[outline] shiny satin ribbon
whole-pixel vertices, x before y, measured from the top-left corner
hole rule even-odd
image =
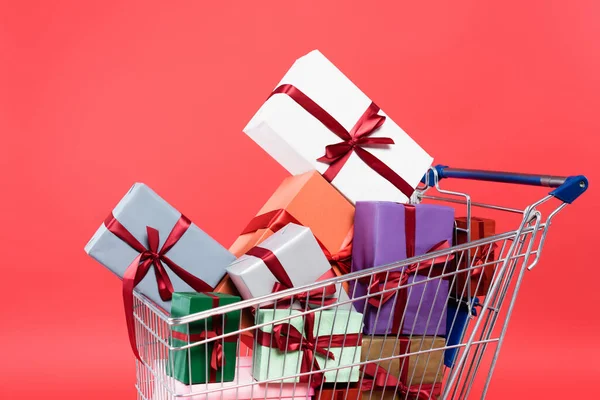
[[[328,359],[335,360],[334,354],[327,349],[332,348],[337,348],[346,346],[353,347],[360,346],[362,342],[362,334],[358,333],[352,334],[337,334],[329,336],[314,336],[314,327],[315,317],[314,313],[309,313],[304,316],[304,335],[296,328],[290,324],[282,324],[276,325],[271,333],[267,333],[259,329],[256,333],[256,339],[257,343],[265,347],[275,348],[284,353],[291,351],[302,351],[302,356],[300,373],[304,373],[314,371],[320,371],[321,369],[315,356],[316,353]],[[311,387],[320,386],[324,380],[324,373],[320,372],[312,375]],[[298,382],[305,383],[311,381],[311,375],[303,375]]]
[[[433,384],[413,385],[409,387],[392,375],[384,368],[375,363],[369,363],[361,365],[361,370],[364,374],[361,389],[362,391],[381,390],[388,388],[398,389],[402,394],[407,395],[410,400],[427,400],[431,399],[435,400],[441,393],[441,384],[437,383]]]
[[[159,232],[151,227],[147,227],[148,248],[139,242],[111,213],[104,222],[107,229],[140,254],[127,267],[123,277],[123,297],[128,333],[132,349],[136,358],[141,359],[136,344],[135,326],[133,312],[133,305],[134,299],[133,290],[144,278],[153,265],[159,294],[163,301],[170,301],[174,290],[170,279],[166,271],[165,266],[197,292],[207,292],[212,291],[212,287],[202,280],[196,277],[169,259],[166,255],[169,251],[180,239],[191,225],[191,221],[182,214],[169,234],[161,249],[157,249],[160,242]]]
[[[342,140],[342,142],[326,146],[324,155],[317,160],[330,165],[322,176],[331,183],[353,152],[372,169],[395,186],[405,195],[409,198],[415,190],[404,179],[363,147],[370,146],[393,145],[394,141],[390,138],[384,137],[370,137],[384,122],[387,117],[377,114],[380,110],[378,106],[372,103],[349,132],[337,120],[300,90],[291,84],[282,84],[271,93],[270,97],[277,94],[284,94],[288,96]]]
[[[478,249],[482,250],[477,252],[479,254],[473,258],[472,265],[475,266],[480,266],[486,263],[486,260],[490,261],[489,256],[493,257],[492,253],[497,249],[498,245],[496,242],[492,244],[487,244],[478,248]],[[475,268],[471,270],[471,279],[477,281],[478,281],[478,278],[482,273],[483,268]]]
[[[242,232],[241,235],[253,233],[261,229],[269,229],[275,233],[290,223],[294,223],[298,225],[302,225],[299,221],[292,216],[286,209],[277,209],[266,213],[255,216],[245,228]]]
[[[369,284],[369,293],[377,293],[385,290],[398,288],[407,284],[409,276],[431,268],[436,265],[452,259],[455,255],[443,255],[420,263],[411,264],[402,271],[387,272],[379,273],[372,277],[361,278],[363,283]],[[391,333],[398,333],[402,328],[402,318],[407,301],[407,289],[403,288],[398,291],[390,291],[379,296],[371,296],[368,301],[369,305],[375,308],[380,307],[395,296],[396,292],[398,293],[398,298],[396,301]],[[445,240],[435,245],[424,254],[433,252],[450,248],[449,242]]]
[[[444,255],[419,263],[411,264],[402,271],[384,272],[376,274],[372,277],[359,278],[360,282],[369,284],[369,293],[374,293],[396,288],[407,284],[409,275],[416,274],[437,264],[445,262],[448,257],[450,259],[448,255]],[[378,296],[372,297],[367,301],[374,307],[379,307],[394,297],[395,292],[388,292]],[[445,240],[435,245],[424,254],[433,252],[450,248],[449,242]]]
[[[352,245],[354,232],[354,227],[352,227],[342,243],[340,250],[336,253],[332,254],[323,246],[321,246],[324,253],[327,259],[332,265],[337,267],[341,274],[349,274],[351,271],[352,249]]]
[[[361,279],[363,283],[369,284],[369,293],[374,293],[389,289],[401,287],[407,283],[409,275],[418,273],[423,270],[432,268],[437,264],[443,263],[454,258],[453,254],[440,256],[420,263],[412,264],[407,267],[402,271],[387,272],[377,274],[371,278],[367,277]],[[407,259],[415,256],[416,240],[416,207],[413,205],[404,204],[405,218],[405,239],[406,255]],[[397,333],[401,331],[402,318],[407,301],[407,296],[406,289],[397,290],[398,296],[396,301],[392,326],[392,333]],[[368,302],[373,307],[378,308],[394,297],[396,292],[391,291],[380,296],[371,296]],[[441,250],[448,249],[450,246],[449,241],[445,240],[436,244],[424,253],[426,254]]]
[[[274,233],[278,231],[290,223],[294,223],[301,226],[304,226],[285,209],[277,209],[266,213],[255,216],[241,233],[241,235],[253,233],[261,229],[269,229]],[[342,244],[340,249],[337,253],[333,254],[326,248],[316,236],[314,236],[329,262],[333,265],[337,266],[342,274],[346,274],[350,272],[351,264],[353,227],[347,235]]]
[[[289,308],[296,300],[305,308],[309,305],[317,306],[334,304],[337,300],[334,296],[336,292],[336,288],[334,284],[307,292],[281,298],[277,302],[277,308]],[[277,257],[271,250],[257,246],[255,246],[245,254],[256,257],[261,259],[277,280],[273,287],[272,292],[273,293],[289,289],[294,287],[290,277]],[[316,280],[321,281],[335,277],[333,270],[329,270]],[[265,306],[261,308],[273,308],[274,306]]]
[[[211,318],[211,324],[212,328],[197,334],[192,334],[188,335],[182,332],[172,331],[172,338],[188,343],[198,342],[203,340],[210,339],[221,336],[224,333],[222,328],[223,320],[223,315],[216,315]],[[213,345],[211,355],[209,382],[216,382],[216,372],[225,365],[224,351],[222,342],[227,342],[229,343],[237,341],[237,336],[229,336],[212,342]],[[218,297],[211,293],[204,293],[208,296],[212,298],[212,308],[216,308],[219,307],[219,297]]]

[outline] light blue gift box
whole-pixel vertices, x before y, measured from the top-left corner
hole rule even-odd
[[[142,244],[147,247],[147,226],[158,230],[160,239],[159,250],[182,214],[143,183],[136,183],[116,206],[113,211],[113,216]],[[215,287],[225,275],[225,269],[236,257],[203,231],[192,223],[187,230],[167,254],[168,258],[190,273],[206,282],[210,287]],[[139,253],[112,233],[102,224],[85,247],[87,253],[115,274],[122,278],[126,270]],[[135,291],[144,295],[166,311],[170,312],[170,301],[163,301],[160,297],[154,272],[150,270],[140,283],[136,286]],[[165,267],[175,292],[189,292],[194,290],[167,267]]]

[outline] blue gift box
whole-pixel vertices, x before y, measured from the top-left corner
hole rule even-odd
[[[182,218],[182,214],[143,183],[136,183],[114,209],[111,215],[143,248],[149,247],[149,228],[156,230],[158,237],[157,250],[162,251],[167,239],[174,228]],[[235,256],[197,226],[191,222],[181,237],[164,254],[175,264],[206,283],[213,288],[219,283],[225,274],[227,266],[235,260]],[[122,278],[132,262],[140,255],[140,251],[134,248],[109,230],[105,220],[84,249],[87,253],[118,276]],[[171,300],[164,300],[159,291],[156,275],[152,270],[136,285],[135,291],[143,294],[166,311],[170,312]],[[185,292],[196,291],[181,277],[162,261],[161,262],[175,292]]]
[[[450,297],[447,306],[447,321],[446,319],[447,333],[446,338],[447,346],[454,346],[462,343],[470,319],[470,315],[477,316],[477,312],[476,307],[480,306],[479,298],[475,297],[471,299],[471,308],[466,301],[457,299]],[[444,364],[450,368],[454,366],[460,347],[445,349],[444,360]]]

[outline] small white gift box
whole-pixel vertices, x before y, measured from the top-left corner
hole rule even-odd
[[[335,274],[318,243],[309,228],[295,224],[290,223],[239,258],[228,267],[227,271],[231,279],[244,299],[257,298],[277,291],[276,284],[281,290],[308,285],[317,281],[335,277]],[[302,294],[291,299],[278,300],[275,307],[282,307],[303,308],[307,306],[311,308],[326,306],[338,307],[346,310],[352,308],[348,295],[338,283],[337,285],[313,290]],[[262,306],[272,305],[266,301]],[[334,305],[341,302],[346,304]]]

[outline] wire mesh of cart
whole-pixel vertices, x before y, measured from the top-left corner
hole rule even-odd
[[[141,359],[136,362],[138,398],[143,400],[311,398],[316,400],[369,399],[461,399],[486,397],[524,274],[538,263],[552,219],[587,189],[588,183],[584,176],[560,177],[459,169],[437,166],[430,169],[411,199],[411,203],[430,202],[452,203],[466,214],[467,226],[454,228],[468,238],[465,243],[392,264],[364,270],[216,308],[180,318],[171,318],[142,295],[135,294],[134,313],[138,348]],[[375,336],[362,332],[363,318],[369,310],[371,318],[389,326],[393,324],[392,318],[380,312],[383,297],[395,303],[402,296],[423,296],[419,286],[434,288],[437,296],[443,296],[445,311],[436,318],[429,305],[417,298],[418,312],[426,314],[426,325],[437,328],[443,325],[455,336],[452,344],[445,340],[429,340],[423,335],[394,333]],[[553,190],[538,201],[522,209],[474,202],[468,194],[443,189],[440,184],[444,178],[466,179],[548,187]],[[193,383],[192,375],[197,375],[190,354],[201,345],[205,347],[205,367],[218,362],[208,348],[236,345],[235,378],[227,383],[209,367],[203,368],[204,383]],[[505,215],[516,215],[517,229],[471,242],[471,222],[473,208],[484,208]],[[187,354],[186,380],[174,379],[174,354]],[[320,291],[324,294],[322,303],[283,308],[279,307]],[[332,285],[343,286],[351,295],[326,302],[325,294]],[[212,329],[213,335],[190,335],[190,326],[202,324],[208,333],[209,320],[219,324],[221,329]],[[224,333],[227,315],[239,310],[238,329]],[[477,295],[484,276],[492,276],[485,298]],[[255,318],[253,326],[243,326],[241,316],[249,312]],[[410,282],[405,277],[412,271],[418,271],[422,278]],[[369,287],[365,295],[357,296],[356,289],[360,283]],[[440,290],[442,280],[448,283],[450,290]],[[401,317],[403,323],[411,319],[405,312]],[[183,339],[174,337],[174,332],[184,333]]]

